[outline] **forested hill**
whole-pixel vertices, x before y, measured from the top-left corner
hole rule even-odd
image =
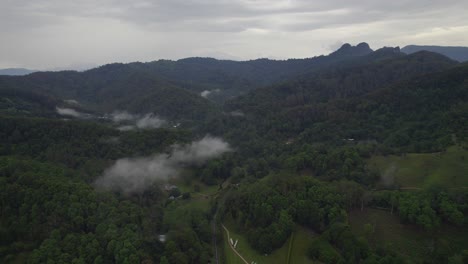
[[[402,52],[409,54],[425,50],[426,51],[436,52],[446,56],[454,60],[461,61],[459,62],[464,62],[468,61],[468,47],[462,47],[440,46],[429,46],[413,45],[409,45],[402,48]]]
[[[41,93],[40,91],[36,91],[35,86],[27,84],[23,81],[20,85],[16,80],[14,83],[10,83],[11,78],[0,79],[0,113],[9,115],[30,116],[55,116],[55,107],[61,103],[61,100],[45,93]]]
[[[112,65],[84,73],[70,71],[62,72],[40,72],[21,77],[6,77],[0,78],[0,84],[4,84],[0,89],[7,86],[9,90],[23,91],[57,98],[62,101],[71,100],[75,101],[84,108],[101,113],[108,113],[118,110],[124,110],[135,113],[153,113],[172,120],[200,120],[216,112],[216,105],[199,95],[173,85],[165,80],[128,67],[123,65]]]
[[[142,64],[138,64],[138,66],[150,72],[160,74],[168,79],[173,80],[182,87],[198,92],[211,91],[209,98],[222,101],[234,96],[237,96],[255,88],[271,84],[283,80],[293,78],[301,74],[317,70],[321,68],[341,62],[351,60],[371,53],[372,51],[367,43],[361,43],[356,46],[345,44],[338,50],[326,56],[321,56],[303,59],[274,60],[266,59],[261,59],[246,61],[237,61],[219,60],[208,58],[189,58],[176,61],[158,61]]]
[[[221,102],[229,98],[234,97],[259,87],[287,79],[331,65],[363,56],[372,52],[367,44],[362,43],[355,47],[346,44],[341,48],[328,56],[322,56],[305,59],[292,59],[280,61],[265,59],[261,59],[249,61],[231,61],[206,58],[189,58],[176,61],[163,60],[146,63],[112,64],[106,65],[83,72],[66,71],[58,72],[40,72],[16,78],[0,77],[0,83],[8,82],[9,86],[19,89],[33,89],[37,92],[43,92],[64,99],[73,99],[91,105],[99,110],[109,111],[110,109],[121,108],[139,112],[153,111],[171,118],[197,118],[201,115],[206,115],[210,108],[209,103],[199,97],[205,97],[217,102]]]
[[[401,263],[468,263],[468,188],[466,159],[468,146],[468,64],[457,62],[437,53],[423,51],[408,55],[390,46],[373,52],[366,43],[355,46],[347,44],[327,56],[279,61],[264,59],[240,62],[200,58],[145,63],[111,64],[86,71],[38,72],[23,76],[0,76],[0,263],[143,263],[147,264],[238,263],[239,255],[250,263]]]
[[[254,141],[267,140],[271,142],[295,142],[299,145],[307,143],[329,142],[329,144],[339,144],[343,138],[351,138],[355,140],[376,140],[391,148],[405,147],[405,151],[433,151],[442,149],[451,143],[449,134],[456,131],[459,136],[462,132],[448,118],[465,111],[463,106],[466,102],[466,88],[467,69],[466,64],[456,68],[457,63],[441,55],[428,52],[421,52],[410,55],[402,55],[396,52],[393,58],[373,61],[367,64],[354,67],[331,68],[309,75],[305,75],[301,79],[255,90],[247,95],[231,101],[226,106],[226,111],[236,111],[244,115],[237,118],[225,118],[222,122],[228,125],[226,130],[215,121],[212,126],[231,135],[233,139],[242,139],[237,142],[251,149],[258,145],[252,142],[246,144],[246,139],[255,137]],[[404,138],[404,143],[398,142],[400,136]],[[458,78],[449,78],[452,73]],[[388,107],[396,104],[402,104],[397,107]],[[427,80],[423,86],[422,80]],[[433,106],[439,107],[436,111]]]
[[[32,70],[20,68],[9,68],[5,69],[0,69],[0,75],[6,75],[17,76],[26,75],[35,72],[35,70]]]
[[[250,93],[230,101],[226,104],[228,111],[240,110],[250,114],[265,114],[289,108],[322,103],[332,99],[345,99],[367,93],[399,81],[419,76],[425,74],[444,70],[458,64],[446,57],[435,53],[421,52],[406,56],[397,49],[389,48],[383,48],[352,62],[344,63],[334,67],[328,67],[316,72],[303,75],[293,80],[284,82],[267,87],[255,90]]]

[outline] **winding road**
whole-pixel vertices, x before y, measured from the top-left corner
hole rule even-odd
[[[229,232],[229,231],[224,225],[223,223],[222,225],[223,229],[226,231],[228,238],[228,243],[233,251],[237,255],[243,260],[245,264],[249,264],[249,262],[237,251],[231,243],[229,243],[229,242],[231,238]]]

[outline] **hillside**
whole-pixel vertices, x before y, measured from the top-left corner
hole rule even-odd
[[[365,120],[377,121],[376,117],[356,117],[359,112],[366,115],[375,114],[371,109],[361,110],[357,108],[369,104],[379,106],[383,102],[364,102],[359,107],[360,98],[385,89],[393,84],[399,89],[390,88],[386,90],[389,94],[402,92],[405,88],[403,81],[411,78],[416,79],[422,75],[440,71],[454,67],[456,63],[438,54],[426,52],[417,53],[412,55],[404,55],[392,51],[393,58],[380,59],[379,51],[368,55],[366,62],[356,66],[332,67],[319,72],[303,76],[294,81],[279,84],[259,89],[226,103],[226,112],[239,111],[245,114],[244,118],[234,120],[230,122],[242,122],[243,131],[238,131],[239,135],[251,132],[261,134],[263,139],[276,140],[280,138],[285,141],[291,138],[300,139],[304,142],[319,142],[326,139],[335,141],[339,138],[373,139],[384,140],[385,136],[375,134],[375,128],[369,128]],[[372,100],[382,100],[387,97],[390,101],[402,100],[409,95],[401,93],[402,98],[397,95],[376,96]],[[413,110],[419,112],[431,105],[417,104],[421,107]],[[412,98],[405,101],[408,106],[412,105],[411,100],[419,100],[423,98]],[[463,85],[463,76],[461,72],[459,76],[459,85]],[[459,102],[463,102],[463,97],[453,98]],[[389,124],[379,123],[385,127],[389,128]],[[371,59],[375,53],[378,59]],[[451,71],[455,74],[460,69]],[[433,84],[439,82],[431,79]],[[392,114],[388,117],[398,118]],[[231,128],[239,127],[238,123]]]
[[[247,61],[238,61],[218,60],[210,58],[188,58],[175,61],[163,60],[146,63],[134,63],[130,65],[153,75],[161,76],[168,80],[185,89],[200,93],[205,92],[207,98],[217,102],[221,102],[245,93],[258,87],[269,85],[282,80],[293,78],[301,74],[314,71],[327,66],[355,59],[373,52],[367,43],[361,43],[356,46],[345,44],[338,50],[326,56],[321,56],[303,59],[274,60],[266,59],[259,59]]]
[[[427,73],[441,71],[457,64],[444,57],[434,53],[423,52],[406,56],[397,50],[384,48],[347,64],[345,63],[335,67],[328,67],[317,72],[299,76],[294,80],[263,88],[231,101],[227,104],[230,110],[239,109],[248,112],[256,112],[251,107],[258,109],[264,108],[278,110],[279,108],[271,108],[272,105],[288,108],[315,103],[324,102],[333,99],[345,99],[367,93],[395,82]]]
[[[425,50],[426,51],[435,52],[443,55],[460,62],[464,62],[468,61],[468,47],[462,47],[440,46],[428,46],[412,45],[408,45],[401,49],[402,52],[409,54]]]
[[[256,88],[284,80],[331,65],[359,58],[372,52],[369,46],[364,42],[354,47],[348,44],[327,56],[322,56],[305,59],[292,59],[280,61],[265,59],[260,59],[248,61],[235,61],[219,60],[208,58],[189,58],[176,61],[163,60],[146,63],[110,64],[83,72],[64,71],[60,72],[41,72],[14,79],[8,79],[9,83],[17,88],[38,90],[65,100],[73,99],[85,104],[97,111],[111,111],[117,109],[122,109],[140,113],[145,112],[154,112],[167,118],[182,119],[199,119],[213,111],[213,107],[203,97],[215,102],[221,103],[230,98],[238,96]]]
[[[86,71],[38,72],[23,76],[0,76],[0,263],[162,263],[166,264],[271,262],[276,263],[462,263],[467,260],[468,188],[466,159],[468,143],[468,67],[437,53],[422,51],[407,55],[398,48],[386,47],[373,52],[365,42],[355,46],[347,44],[329,55],[306,59],[278,61],[263,59],[242,62],[197,58],[146,63],[110,64]]]
[[[0,81],[0,113],[6,115],[31,116],[55,116],[55,107],[60,104],[60,100],[46,94],[25,89],[20,89],[11,87],[5,82]]]
[[[209,101],[187,90],[174,86],[162,79],[159,79],[141,72],[130,69],[124,66],[114,65],[113,67],[109,66],[82,73],[69,71],[65,72],[41,72],[22,77],[8,77],[0,78],[0,83],[8,84],[9,89],[32,91],[36,93],[51,95],[63,101],[68,100],[76,101],[84,108],[104,114],[118,110],[144,114],[151,113],[173,120],[200,120],[205,118],[215,111],[216,107]]]

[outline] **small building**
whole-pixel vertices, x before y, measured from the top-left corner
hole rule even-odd
[[[162,234],[158,236],[158,240],[163,243],[167,242],[166,241],[166,235],[164,234]]]

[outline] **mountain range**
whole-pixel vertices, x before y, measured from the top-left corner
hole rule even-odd
[[[401,49],[402,52],[409,54],[424,50],[427,51],[439,53],[452,59],[460,62],[464,62],[468,61],[468,47],[445,46],[434,46],[426,45],[428,46],[414,45],[408,45]]]
[[[26,75],[37,71],[33,70],[32,70],[21,68],[8,68],[6,69],[0,69],[0,75],[20,76]]]
[[[428,50],[409,52],[407,48],[389,47],[373,50],[365,42],[354,46],[346,43],[330,54],[306,59],[233,61],[205,58],[110,64],[85,71],[34,72],[23,76],[0,76],[0,263],[235,263],[241,253],[249,262],[273,263],[465,263],[468,259],[468,205],[466,156],[468,147],[468,64]]]

